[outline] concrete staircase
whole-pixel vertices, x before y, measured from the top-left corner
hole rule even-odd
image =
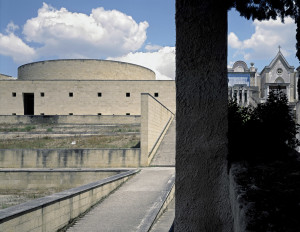
[[[176,144],[176,122],[174,119],[170,126],[155,155],[150,165],[151,166],[174,166],[175,168],[175,164]]]

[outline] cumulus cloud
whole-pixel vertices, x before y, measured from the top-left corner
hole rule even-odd
[[[92,14],[88,15],[81,13],[75,13],[68,11],[65,7],[58,10],[44,3],[38,11],[37,17],[27,20],[23,32],[27,41],[39,43],[43,45],[37,52],[41,55],[55,55],[59,54],[60,57],[70,57],[75,58],[79,56],[82,57],[96,58],[109,56],[122,55],[140,48],[146,39],[146,30],[148,26],[147,22],[136,23],[132,17],[116,10],[105,10],[101,7],[92,10]]]
[[[235,33],[230,32],[228,36],[228,44],[231,48],[236,49],[235,55],[239,54],[243,55],[245,60],[258,59],[262,59],[274,56],[274,52],[276,52],[279,45],[282,47],[282,51],[285,56],[288,56],[295,53],[296,49],[295,48],[296,41],[295,37],[296,31],[296,26],[294,20],[290,18],[286,18],[284,25],[280,19],[275,20],[263,21],[258,21],[256,20],[252,23],[255,27],[255,31],[250,38],[245,40],[241,41]]]
[[[19,29],[19,26],[14,24],[11,20],[11,23],[10,21],[6,28],[6,32],[8,33],[12,33],[18,29]]]
[[[21,63],[30,62],[36,55],[36,54],[35,50],[23,42],[19,37],[14,34],[14,31],[18,29],[19,27],[12,22],[10,22],[7,26],[6,30],[7,34],[6,35],[1,33],[0,34],[0,54],[3,55],[7,56],[11,56],[16,63]]]
[[[107,59],[112,60],[113,60],[133,63],[139,65],[149,68],[155,72],[156,74],[156,79],[161,80],[166,80],[175,79],[175,47],[164,47],[154,52],[134,52],[136,53],[131,52],[128,54],[124,56],[118,57],[110,57]]]
[[[157,45],[147,44],[145,47],[146,50],[149,51],[156,51],[164,47],[161,47],[163,46]]]
[[[116,10],[106,10],[101,7],[92,10],[90,15],[68,11],[66,8],[57,9],[43,2],[43,6],[38,11],[37,17],[28,19],[23,28],[24,39],[18,37],[13,33],[19,27],[11,22],[7,27],[7,35],[1,34],[0,49],[1,54],[13,57],[15,61],[22,62],[18,58],[23,52],[25,56],[33,57],[33,53],[37,57],[79,58],[104,58],[108,56],[121,56],[137,50],[142,46],[147,37],[146,32],[149,25],[146,21],[138,23],[130,16]],[[5,48],[9,44],[18,43],[11,48]],[[23,48],[19,50],[15,47]],[[28,44],[32,44],[31,48]]]

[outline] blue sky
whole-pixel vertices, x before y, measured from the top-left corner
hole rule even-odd
[[[110,59],[136,63],[153,69],[159,79],[175,78],[175,0],[90,0],[86,1],[78,0],[51,0],[47,1],[37,0],[32,1],[12,0],[0,0],[0,73],[17,76],[17,67],[25,63],[50,59],[79,58]],[[278,51],[278,45],[281,45],[283,53],[290,64],[298,67],[299,63],[295,57],[295,24],[291,19],[287,19],[284,25],[280,21],[252,22],[240,17],[236,11],[229,11],[228,38],[228,65],[231,66],[236,60],[244,60],[248,65],[253,61],[260,72],[264,66],[269,64]]]

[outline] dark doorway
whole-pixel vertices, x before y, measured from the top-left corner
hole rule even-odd
[[[34,93],[23,93],[23,97],[24,109],[24,115],[34,115]]]

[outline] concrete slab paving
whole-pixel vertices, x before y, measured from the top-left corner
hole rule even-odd
[[[175,166],[176,143],[176,122],[177,121],[173,120],[159,147],[150,165],[153,166]]]
[[[81,232],[85,231],[94,232],[119,232],[127,231],[125,232],[137,231],[142,222],[143,222],[153,207],[161,200],[161,196],[167,191],[166,187],[175,174],[175,168],[171,167],[154,167],[150,168],[144,168],[135,176],[126,182],[122,187],[112,194],[100,204],[94,208],[82,218],[77,221],[74,225],[67,230],[69,232]]]

